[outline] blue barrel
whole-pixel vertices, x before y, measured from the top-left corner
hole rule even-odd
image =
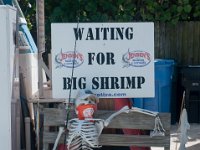
[[[132,99],[135,107],[137,107],[153,111],[164,112],[170,112],[171,104],[171,96],[172,82],[174,71],[174,64],[175,64],[174,60],[164,59],[157,59],[154,61],[155,67],[155,97],[153,98],[136,98]]]

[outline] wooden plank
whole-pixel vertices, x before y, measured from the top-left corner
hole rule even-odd
[[[12,98],[11,105],[11,111],[12,109],[11,114],[11,127],[12,141],[12,149],[14,149],[16,147],[17,143],[15,142],[17,142],[16,127],[16,122],[17,114],[16,116],[17,108],[17,102],[13,99]]]
[[[168,136],[163,136],[151,137],[147,135],[130,135],[112,134],[102,134],[99,139],[100,145],[115,146],[145,146],[150,147],[148,146],[162,147],[169,146],[170,141],[170,137]]]
[[[66,111],[65,109],[49,108],[44,108],[43,112],[44,114],[44,126],[58,126],[62,125],[60,126],[64,125],[64,122],[66,118]]]
[[[58,99],[52,98],[39,98],[41,99],[37,98],[33,98],[35,99],[31,99],[27,102],[30,103],[65,103],[67,100],[63,98]]]
[[[170,57],[168,58],[173,59],[177,60],[177,51],[178,53],[177,46],[177,41],[176,43],[177,37],[177,25],[174,25],[170,24],[168,25],[170,29],[168,35],[169,33],[169,39],[170,45],[169,49],[170,53]]]
[[[159,42],[160,42],[159,54],[157,58],[166,58],[164,57],[165,51],[165,46],[164,48],[165,44],[165,23],[160,23],[160,38]]]
[[[194,38],[193,33],[193,22],[188,22],[190,23],[186,23],[187,31],[186,30],[187,36],[187,43],[186,47],[187,51],[187,57],[186,55],[187,60],[187,64],[192,65],[193,63],[194,56],[193,49],[193,36]]]
[[[194,24],[194,28],[193,32],[194,40],[193,46],[194,60],[193,65],[199,65],[200,55],[199,51],[200,49],[200,35],[199,37],[200,33],[200,22],[195,22]]]
[[[45,137],[43,136],[47,134],[44,133],[47,133],[48,135],[49,131],[49,127],[45,127],[45,125],[43,130],[44,130],[41,140],[42,138],[42,142],[40,139],[39,143],[44,143],[42,144],[43,150],[48,150],[49,149],[49,145],[50,143],[54,143],[57,135],[54,135],[54,136],[53,140],[51,136],[50,137],[46,136]],[[50,142],[45,140],[50,139],[53,141]],[[59,133],[54,133],[57,134]]]
[[[114,118],[113,119],[109,125],[108,128],[122,128],[133,129],[137,129],[139,126],[139,129],[153,129],[154,127],[154,117],[147,115],[135,112],[132,112],[128,113],[123,113]],[[160,113],[159,115],[164,127],[168,130],[170,129],[170,114],[165,113],[167,114]],[[97,118],[103,118],[103,119],[108,116],[109,113],[110,115],[114,112],[98,111],[97,114]]]
[[[169,27],[170,27],[169,36],[170,48],[169,46],[170,55],[170,59],[172,59],[176,60],[177,54],[177,44],[176,46],[177,34],[176,25],[172,24],[170,24]]]
[[[99,138],[99,141],[100,145],[115,146],[149,146],[162,147],[169,146],[170,140],[170,136],[159,136],[151,137],[148,135],[133,135],[115,134],[101,134]],[[56,139],[57,135],[57,132],[52,132],[54,133],[49,132],[48,133],[44,133],[44,143],[54,143]],[[60,139],[59,142],[60,143],[64,143],[64,134],[63,134]]]
[[[43,142],[46,143],[54,143],[57,137],[58,132],[44,132],[43,137]],[[61,139],[60,137],[59,143],[64,143],[64,134],[62,134]]]
[[[182,24],[180,23],[178,23],[176,27],[177,33],[176,45],[177,49],[177,63],[181,64],[182,62],[182,50],[183,52],[181,43],[182,39]]]
[[[185,65],[190,64],[189,59],[188,60],[189,55],[191,52],[189,51],[192,51],[188,49],[189,39],[189,34],[192,34],[188,32],[189,28],[189,24],[185,22],[183,23],[183,27],[182,42],[182,49],[183,51],[182,56],[184,64]]]
[[[20,117],[17,117],[16,120],[16,142],[17,140],[16,145],[16,150],[21,150],[21,145],[20,142],[21,144],[21,140],[20,137],[21,139],[20,130]]]
[[[20,150],[21,148],[21,130],[20,132],[21,126],[21,122],[20,124],[21,120],[21,104],[19,99],[17,99],[16,108],[16,138],[17,142],[15,143],[17,143],[16,148],[16,150]]]
[[[25,130],[26,144],[26,150],[31,150],[31,136],[30,131],[31,133],[30,128],[30,118],[29,117],[25,117]]]
[[[186,57],[187,57],[188,63],[190,65],[192,65],[194,60],[193,45],[194,34],[192,33],[194,33],[193,30],[194,26],[193,23],[195,22],[190,22],[185,24],[187,24],[187,45],[186,46],[188,54]]]
[[[154,33],[154,45],[155,49],[154,53],[156,54],[154,54],[156,59],[157,57],[158,59],[160,47],[160,38],[159,40],[160,34],[160,29],[159,22],[156,22],[154,25],[154,30],[155,28]]]
[[[170,25],[171,24],[167,23],[165,25],[165,42],[164,40],[165,45],[164,48],[165,52],[165,56],[163,56],[167,59],[170,59],[171,57],[171,56],[170,53],[171,55],[170,48],[171,44],[170,46],[171,43],[170,38],[170,34],[171,28],[170,30]]]
[[[137,129],[136,127],[140,126],[140,129],[153,129],[154,127],[154,121],[153,121],[155,117],[135,112],[132,112],[128,113],[123,113],[114,118],[109,125],[108,128],[120,128]],[[48,108],[44,108],[44,126],[53,126],[64,125],[64,123],[66,116],[66,112],[64,109]],[[170,129],[170,114],[168,113],[160,113],[159,115],[165,129],[168,130]],[[100,111],[100,110],[96,112],[96,114],[95,118],[105,119],[109,117],[110,115],[114,113],[114,111]]]

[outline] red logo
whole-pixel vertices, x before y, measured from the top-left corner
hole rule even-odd
[[[55,61],[57,64],[56,68],[60,68],[64,66],[65,67],[69,68],[73,68],[73,67],[75,68],[79,66],[84,62],[84,58],[82,54],[76,51],[74,51],[62,52],[62,49],[60,53],[55,56]]]
[[[122,59],[124,63],[124,66],[122,67],[128,67],[132,66],[137,67],[143,67],[147,65],[151,62],[151,58],[149,53],[145,51],[141,51],[139,50],[135,51],[131,51],[131,53],[128,49],[128,52],[123,55]]]

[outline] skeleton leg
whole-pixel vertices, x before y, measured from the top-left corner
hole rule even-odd
[[[53,150],[56,150],[59,140],[61,136],[64,131],[64,127],[59,127],[59,131],[55,142],[53,148]]]

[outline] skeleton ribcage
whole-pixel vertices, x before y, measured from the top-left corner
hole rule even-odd
[[[71,120],[70,119],[68,126],[69,131],[69,135],[67,141],[68,149],[71,150],[92,150],[92,148],[96,148],[100,147],[98,142],[98,138],[99,134],[94,122],[93,121],[85,120],[80,120],[76,118]]]

